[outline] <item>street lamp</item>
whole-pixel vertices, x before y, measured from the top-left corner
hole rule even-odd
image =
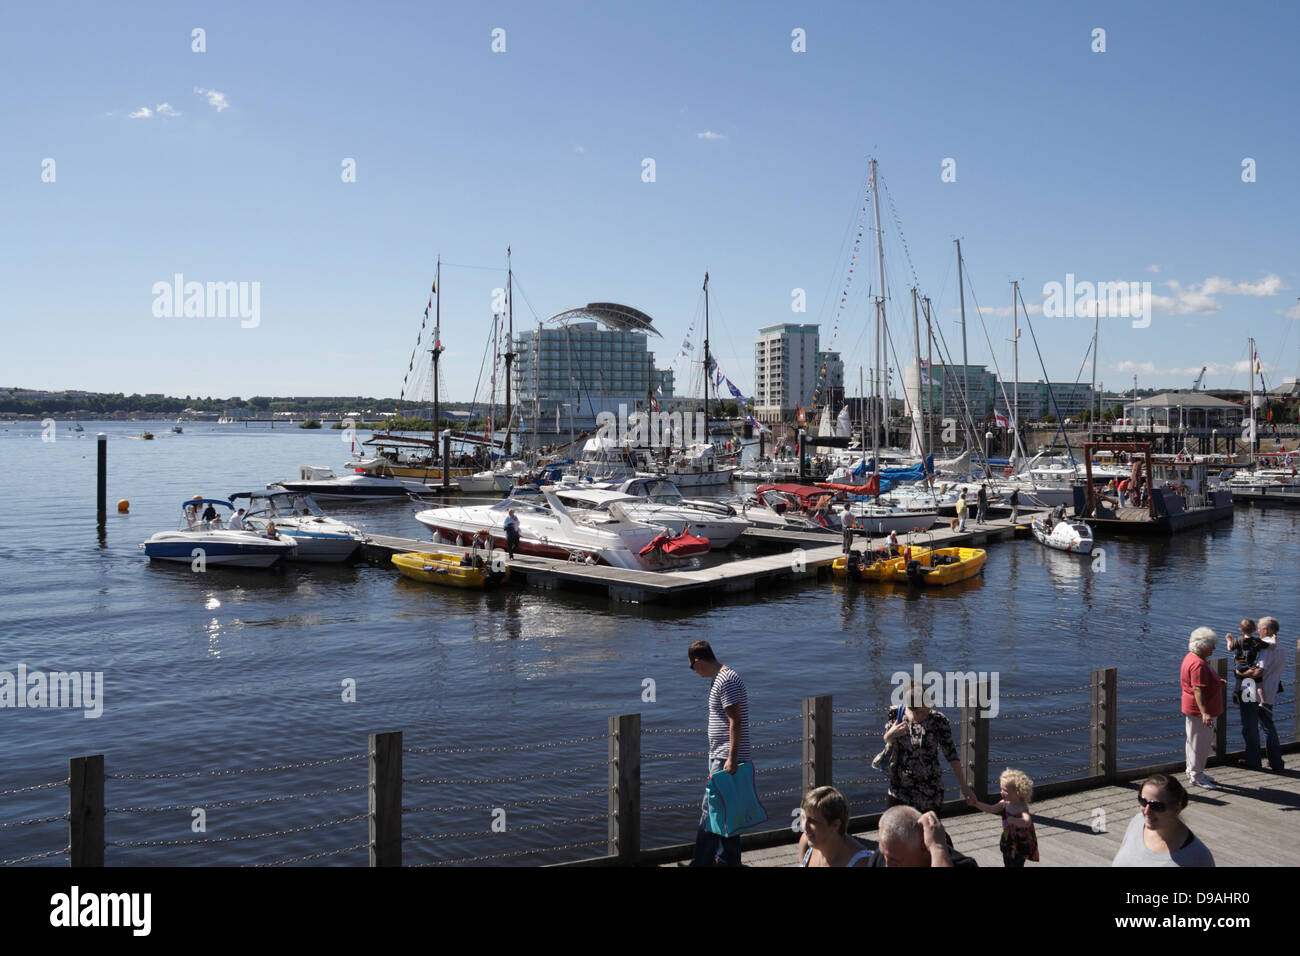
[[[986,466],[991,456],[991,440],[993,436],[992,431],[986,431],[985,439],[986,438],[985,461]]]

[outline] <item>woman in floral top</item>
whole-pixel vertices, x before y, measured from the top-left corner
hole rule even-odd
[[[913,705],[904,707],[901,721],[896,707],[890,709],[884,740],[892,749],[889,759],[889,806],[905,804],[923,813],[929,811],[939,812],[943,803],[942,769],[939,762],[940,748],[952,768],[962,794],[973,793],[967,785],[961,763],[953,741],[951,725],[944,714],[925,705],[921,685],[913,685],[910,681],[904,687],[904,700],[911,700]]]

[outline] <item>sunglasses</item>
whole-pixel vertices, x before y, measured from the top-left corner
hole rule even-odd
[[[1141,808],[1150,808],[1153,812],[1160,813],[1164,812],[1168,809],[1168,805],[1162,801],[1149,801],[1139,795],[1138,801]]]
[[[693,672],[696,661],[696,659],[692,658],[691,657],[689,665],[691,670],[692,670]]]

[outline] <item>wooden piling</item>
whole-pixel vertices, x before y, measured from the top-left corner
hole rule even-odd
[[[804,698],[802,702],[803,725],[801,798],[816,787],[832,785],[832,727],[833,711],[831,694]]]
[[[97,436],[97,519],[102,525],[106,520],[106,506],[107,502],[106,489],[107,455],[107,435],[101,432]]]
[[[989,745],[990,735],[989,718],[982,709],[981,701],[988,699],[987,684],[983,679],[975,683],[964,683],[966,699],[962,706],[961,746],[960,756],[967,783],[981,800],[988,800],[989,762]]]
[[[612,717],[608,719],[609,749],[608,778],[608,854],[626,865],[634,864],[640,852],[640,764],[641,714],[629,714]]]
[[[369,859],[371,867],[402,866],[402,731],[371,734],[369,738]]]
[[[1117,668],[1092,670],[1091,678],[1090,699],[1091,733],[1090,738],[1090,771],[1093,776],[1102,776],[1109,783],[1114,781],[1117,770],[1118,721],[1117,716]]]
[[[73,867],[104,867],[104,837],[104,756],[100,754],[69,759],[69,865]]]
[[[1215,723],[1215,735],[1212,755],[1217,758],[1224,759],[1228,752],[1228,726],[1227,713],[1228,693],[1226,681],[1228,675],[1226,658],[1213,658],[1210,662],[1219,678],[1225,681],[1220,687],[1223,711],[1220,717]]]

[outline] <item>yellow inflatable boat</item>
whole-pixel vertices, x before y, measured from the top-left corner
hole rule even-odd
[[[897,570],[906,566],[907,562],[929,554],[930,549],[921,547],[899,549],[898,555],[891,557],[885,549],[878,549],[865,555],[865,559],[868,563],[863,564],[864,556],[859,553],[854,555],[854,560],[851,566],[847,556],[840,556],[832,561],[832,575],[838,579],[848,579],[866,581],[894,581]]]
[[[503,563],[497,564],[497,569],[480,555],[462,557],[456,554],[432,552],[412,552],[392,555],[391,560],[403,576],[418,581],[462,588],[483,588],[502,584],[509,580],[510,568]]]

